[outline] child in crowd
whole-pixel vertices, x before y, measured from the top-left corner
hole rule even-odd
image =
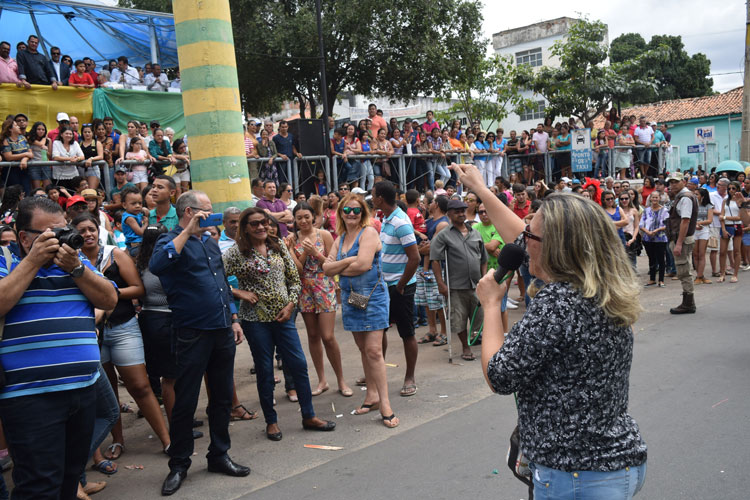
[[[143,148],[142,139],[136,137],[131,139],[128,151],[126,154],[126,160],[140,160],[142,161],[148,159],[148,153]],[[148,185],[147,167],[143,164],[136,164],[131,167],[132,176],[133,174],[132,182],[141,190]]]
[[[413,226],[416,235],[423,240],[427,240],[427,230],[425,220],[423,215],[419,208],[419,192],[415,189],[411,189],[406,192],[405,197],[407,208],[406,212]]]
[[[363,187],[366,191],[370,191],[374,185],[374,171],[372,163],[370,160],[362,160],[362,170],[361,174]],[[371,142],[372,138],[369,132],[363,132],[361,139],[362,154],[370,154],[372,150],[370,142]]]
[[[318,196],[322,196],[327,194],[327,189],[324,172],[321,170],[317,170],[316,174],[316,178],[314,182],[314,188],[315,192]],[[334,142],[337,138],[338,129],[334,133]],[[343,146],[343,138],[339,141]]]
[[[69,84],[71,87],[86,88],[94,88],[95,86],[92,76],[88,73],[85,72],[85,63],[81,60],[76,60],[74,64],[77,72],[70,74],[69,80]]]
[[[122,215],[121,222],[122,230],[125,237],[125,242],[129,253],[132,257],[136,257],[142,240],[142,236],[149,223],[148,218],[148,209],[143,208],[143,199],[141,193],[137,189],[131,188],[125,188],[121,194],[123,202],[124,211]]]
[[[117,246],[122,250],[127,251],[126,238],[122,230],[122,219],[123,211],[119,210],[114,213],[113,222],[113,227],[114,239]]]
[[[444,195],[448,194],[444,188],[444,184],[442,180],[439,179],[434,182],[435,187],[434,196]]]

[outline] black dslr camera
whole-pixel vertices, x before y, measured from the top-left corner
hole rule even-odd
[[[83,237],[79,234],[77,230],[69,226],[54,228],[52,230],[60,245],[66,244],[77,251],[82,248],[84,243]]]

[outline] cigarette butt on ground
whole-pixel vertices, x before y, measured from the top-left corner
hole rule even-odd
[[[386,363],[385,362],[385,366],[390,367],[398,367],[398,364]]]
[[[337,451],[343,449],[343,447],[336,446],[320,445],[309,444],[305,444],[304,447],[307,448],[323,450]]]

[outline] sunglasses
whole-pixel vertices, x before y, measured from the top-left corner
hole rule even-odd
[[[536,241],[541,242],[543,241],[542,237],[536,235],[532,233],[530,229],[530,225],[527,225],[522,233],[525,239],[531,239]]]
[[[487,211],[485,210],[479,210],[477,213],[481,215],[487,214]]]
[[[349,188],[347,187],[344,187],[340,188],[340,191],[349,191]]]
[[[629,197],[622,197],[621,196],[620,201],[629,201]]]
[[[247,225],[251,227],[252,228],[256,228],[260,225],[262,224],[262,225],[266,226],[270,225],[270,221],[267,219],[262,219],[264,220],[259,220],[247,221]]]
[[[360,207],[342,207],[342,212],[347,215],[353,213],[356,215],[360,215],[362,208]]]
[[[614,201],[614,198],[610,197],[606,197],[608,198],[604,198],[604,201]]]

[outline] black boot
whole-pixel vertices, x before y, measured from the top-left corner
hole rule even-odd
[[[681,304],[675,308],[671,308],[670,311],[671,314],[679,314],[694,313],[696,312],[696,308],[694,300],[694,294],[685,292],[683,294],[683,299]]]

